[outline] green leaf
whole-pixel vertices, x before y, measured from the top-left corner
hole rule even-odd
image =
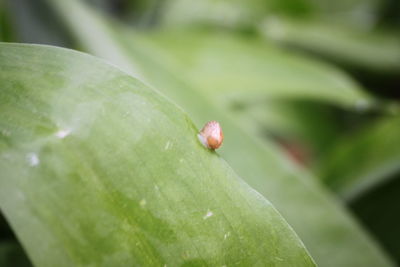
[[[400,118],[395,117],[380,120],[353,135],[338,141],[322,165],[320,173],[322,178],[329,187],[344,198],[350,200],[358,197],[376,185],[384,182],[384,179],[389,178],[400,171],[400,150],[398,143],[400,132]]]
[[[400,261],[399,245],[400,231],[396,228],[400,223],[398,208],[400,184],[400,150],[399,146],[400,126],[400,117],[380,119],[356,133],[335,143],[333,150],[326,159],[321,169],[321,176],[329,187],[342,197],[360,218],[363,222],[399,263]]]
[[[323,101],[351,108],[370,105],[372,101],[368,94],[362,91],[355,82],[339,70],[326,64],[284,51],[273,46],[258,38],[243,38],[239,36],[220,32],[213,32],[197,31],[193,29],[184,31],[163,31],[153,33],[149,36],[161,50],[172,55],[173,59],[168,60],[173,67],[179,67],[184,73],[184,77],[201,89],[211,98],[220,104],[227,100],[231,102],[243,104],[252,104],[263,100],[280,99],[294,99]],[[174,62],[177,66],[173,66]]]
[[[335,62],[359,69],[376,72],[396,74],[400,73],[400,38],[398,38],[398,33],[386,33],[378,30],[370,31],[365,31],[349,26],[341,26],[321,21],[305,21],[290,20],[280,17],[270,17],[265,20],[260,28],[262,33],[269,38],[277,41],[282,44],[298,48],[318,54]]]
[[[381,0],[339,0],[335,1],[325,0],[313,1],[315,0],[249,0],[245,1],[239,0],[205,0],[199,1],[191,0],[167,0],[161,15],[163,24],[170,25],[209,24],[228,27],[241,28],[250,27],[260,22],[265,16],[273,14],[305,19],[310,18],[314,18],[327,19],[357,25],[366,28],[376,24],[378,14],[377,9],[381,7]]]
[[[217,154],[205,148],[197,138],[197,130],[185,114],[174,105],[130,76],[90,56],[62,49],[42,46],[2,44],[0,48],[1,83],[0,106],[1,117],[0,162],[0,206],[34,263],[39,266],[74,266],[85,265],[108,266],[161,266],[165,264],[174,266],[199,265],[219,266],[223,265],[314,266],[301,242],[283,219],[267,201],[243,182]]]
[[[269,0],[265,1],[253,0],[246,1],[222,0],[207,0],[199,1],[177,0],[169,0],[163,15],[163,24],[169,26],[186,26],[190,24],[198,25],[209,24],[213,26],[222,26],[237,29],[245,28],[260,29],[261,34],[285,46],[294,47],[314,53],[335,62],[358,69],[375,72],[396,74],[400,73],[400,40],[398,32],[388,32],[376,26],[378,19],[379,9],[382,9],[382,3],[378,0],[311,1],[307,0]]]
[[[221,122],[225,135],[225,142],[219,152],[241,176],[248,183],[259,192],[270,199],[304,242],[313,257],[320,266],[391,266],[391,262],[335,199],[305,171],[297,168],[271,143],[263,143],[255,139],[246,133],[245,129],[237,125],[222,108],[214,105],[195,86],[190,84],[181,73],[181,69],[174,69],[168,62],[168,58],[149,41],[141,35],[129,30],[123,29],[118,25],[111,26],[101,17],[95,14],[91,10],[75,1],[49,1],[59,13],[65,23],[77,39],[82,47],[95,54],[105,58],[140,77],[172,99],[189,112],[199,127],[207,120],[216,119]]]

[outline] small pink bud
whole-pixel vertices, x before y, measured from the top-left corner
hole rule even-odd
[[[203,145],[210,149],[214,149],[213,150],[218,148],[222,145],[223,139],[224,138],[222,130],[219,123],[216,121],[211,121],[207,123],[206,123],[198,135],[199,139]]]

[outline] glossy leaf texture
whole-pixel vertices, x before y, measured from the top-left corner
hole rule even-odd
[[[197,126],[201,127],[208,120],[218,120],[221,124],[225,137],[224,143],[219,152],[224,158],[247,183],[263,195],[270,199],[300,237],[313,257],[320,266],[391,266],[391,262],[368,235],[364,232],[339,203],[317,182],[305,171],[292,164],[272,142],[261,142],[247,133],[247,129],[234,120],[222,105],[215,105],[210,96],[206,96],[203,89],[185,79],[184,71],[170,63],[171,56],[166,54],[152,41],[144,35],[108,21],[77,1],[57,1],[49,0],[77,41],[85,50],[97,55],[103,57],[137,76],[176,102],[188,112],[194,120]]]
[[[1,83],[0,104],[1,117],[0,162],[0,207],[36,266],[151,266],[168,264],[174,266],[258,265],[263,266],[315,266],[298,237],[269,202],[243,182],[217,154],[203,147],[197,138],[198,131],[185,113],[157,93],[118,69],[90,56],[72,51],[48,46],[0,44]]]

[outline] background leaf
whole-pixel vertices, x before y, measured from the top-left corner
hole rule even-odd
[[[284,51],[255,37],[244,38],[239,35],[235,35],[222,32],[198,31],[193,29],[182,31],[171,31],[166,30],[153,33],[149,36],[158,48],[170,55],[171,60],[163,59],[164,62],[170,63],[173,69],[175,63],[184,73],[184,77],[194,84],[210,97],[220,103],[227,99],[235,103],[246,104],[247,99],[248,105],[265,100],[293,99],[321,101],[346,107],[353,108],[361,104],[368,106],[372,100],[368,94],[362,91],[354,81],[350,79],[337,69],[326,64]]]
[[[266,16],[272,14],[300,18],[304,20],[312,18],[316,19],[327,20],[343,23],[370,27],[377,23],[378,17],[375,11],[382,7],[382,1],[378,0],[342,0],[336,1],[322,0],[318,1],[310,0],[251,0],[247,1],[233,0],[207,0],[201,1],[175,0],[170,0],[166,2],[164,13],[162,13],[162,20],[163,24],[172,25],[180,25],[189,23],[194,24],[202,23],[205,24],[209,23],[216,24],[228,27],[250,27]]]
[[[286,47],[300,49],[342,65],[356,73],[362,71],[375,77],[380,73],[392,78],[400,73],[400,41],[397,27],[390,28],[378,22],[383,19],[378,11],[387,9],[393,11],[393,17],[397,17],[395,4],[391,4],[387,1],[372,0],[330,1],[295,0],[272,0],[262,1],[256,0],[244,1],[228,1],[224,0],[212,1],[169,0],[167,4],[160,24],[172,27],[184,27],[188,24],[220,26],[238,31],[257,31],[268,38]]]
[[[400,263],[399,245],[397,241],[400,237],[400,232],[396,229],[400,221],[397,204],[399,200],[400,179],[400,150],[398,144],[400,133],[400,121],[399,117],[378,118],[374,124],[367,126],[350,136],[343,138],[336,143],[329,155],[322,163],[320,173],[327,185],[346,201],[355,213],[396,259]]]
[[[331,189],[335,191],[344,198],[350,200],[357,197],[364,192],[378,183],[382,183],[384,179],[389,178],[400,171],[399,163],[400,161],[400,150],[397,144],[400,131],[400,119],[396,117],[377,120],[374,125],[365,127],[356,133],[337,142],[332,151],[323,164],[320,172],[321,176]]]
[[[295,47],[314,53],[329,59],[334,62],[347,66],[354,69],[361,69],[395,75],[400,73],[400,39],[395,35],[388,32],[378,30],[369,32],[360,30],[354,27],[343,25],[339,25],[318,21],[300,21],[292,20],[276,17],[266,18],[261,27],[263,33],[268,37],[288,46]]]
[[[32,266],[29,260],[26,256],[20,244],[14,241],[1,241],[0,244],[0,266],[7,267],[23,267]]]

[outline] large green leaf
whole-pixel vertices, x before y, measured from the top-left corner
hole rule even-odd
[[[247,134],[244,128],[238,127],[237,122],[231,120],[224,109],[214,105],[192,85],[183,77],[179,68],[175,69],[168,62],[164,54],[142,36],[131,31],[122,30],[120,26],[112,27],[103,18],[98,16],[85,6],[81,5],[76,1],[48,1],[58,10],[64,21],[81,45],[86,50],[108,59],[121,67],[142,78],[185,108],[195,120],[198,126],[211,119],[218,119],[222,124],[225,134],[226,140],[220,152],[230,164],[249,184],[263,195],[268,197],[289,222],[304,242],[318,264],[322,266],[390,266],[391,264],[384,254],[375,244],[359,227],[350,216],[332,196],[305,171],[297,168],[272,144],[268,142],[263,144]]]
[[[90,56],[62,49],[40,46],[1,44],[0,49],[1,83],[0,104],[1,117],[0,162],[0,206],[36,266],[68,266],[89,265],[104,266],[207,265],[314,266],[301,242],[283,219],[267,201],[243,182],[217,154],[203,147],[197,138],[197,130],[186,115],[174,105],[130,76]]]

